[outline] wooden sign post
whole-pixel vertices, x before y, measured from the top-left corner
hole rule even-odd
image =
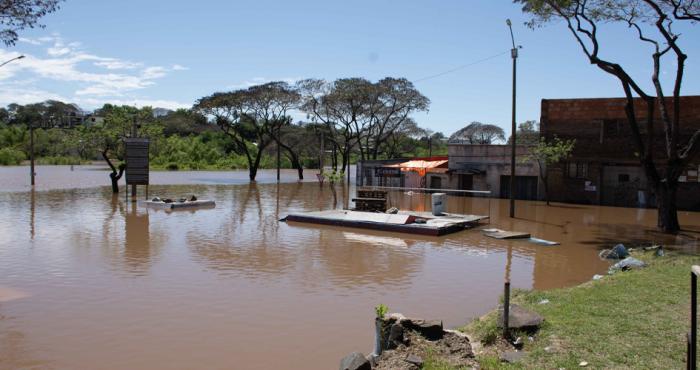
[[[125,146],[125,158],[126,162],[125,177],[127,188],[127,197],[128,195],[128,186],[131,185],[131,189],[132,201],[136,201],[136,185],[146,185],[146,198],[148,198],[149,172],[149,139],[145,138],[124,138]]]

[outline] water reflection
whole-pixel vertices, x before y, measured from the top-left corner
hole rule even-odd
[[[335,202],[329,187],[314,183],[258,184],[231,186],[213,185],[152,186],[153,195],[175,197],[191,194],[217,201],[216,208],[175,212],[148,209],[111,195],[108,188],[0,194],[0,284],[28,293],[26,297],[0,303],[0,359],[0,368],[39,367],[49,364],[62,368],[277,368],[281,362],[288,368],[331,368],[350,348],[364,349],[372,339],[372,307],[381,302],[404,313],[443,319],[447,325],[459,325],[496,305],[505,279],[511,279],[514,288],[544,289],[579,284],[608,269],[609,263],[597,258],[599,248],[620,242],[651,240],[693,250],[697,244],[700,214],[682,213],[679,218],[686,232],[670,237],[654,232],[655,211],[647,210],[560,205],[547,206],[534,202],[516,202],[516,219],[508,218],[508,201],[463,197],[448,197],[448,212],[491,215],[490,227],[528,232],[540,238],[562,243],[551,248],[526,242],[489,239],[476,229],[438,238],[315,225],[289,224],[277,221],[288,213],[346,206],[355,189],[338,183]],[[391,205],[429,211],[430,194],[390,192]],[[309,365],[307,353],[314,353],[315,361]],[[263,350],[275,356],[261,356]]]

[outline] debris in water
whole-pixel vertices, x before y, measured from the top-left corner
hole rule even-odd
[[[486,236],[498,239],[520,239],[531,238],[529,233],[513,231],[509,231],[498,229],[493,228],[489,229],[483,229],[482,231]]]
[[[560,243],[558,242],[550,241],[533,237],[530,237],[529,241],[533,243],[542,245],[549,246],[560,245]]]
[[[629,257],[629,253],[627,249],[623,244],[618,244],[611,249],[607,249],[600,252],[599,256],[604,259],[623,259]]]

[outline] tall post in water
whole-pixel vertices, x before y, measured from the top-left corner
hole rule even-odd
[[[319,171],[322,176],[323,176],[324,165],[325,145],[325,133],[321,132],[320,150],[319,161]]]
[[[35,166],[34,143],[34,123],[30,121],[30,183],[33,188],[35,185]]]
[[[281,164],[280,149],[280,125],[278,125],[277,130],[277,149],[276,153],[277,169],[276,178],[277,182],[280,182],[280,168]]]
[[[515,203],[516,157],[516,69],[518,53],[518,50],[515,44],[512,28],[512,24],[509,18],[507,20],[507,24],[510,30],[512,45],[511,54],[513,62],[512,65],[512,106],[511,149],[511,164],[510,187],[510,217],[514,219],[515,213]]]

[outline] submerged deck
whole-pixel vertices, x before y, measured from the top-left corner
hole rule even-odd
[[[446,213],[440,216],[435,216],[428,212],[417,212],[401,211],[397,214],[378,213],[346,210],[328,210],[290,214],[282,221],[338,226],[396,232],[435,236],[440,236],[460,231],[477,225],[480,221],[488,219],[489,216],[452,214]],[[424,219],[426,223],[416,223],[415,219]]]

